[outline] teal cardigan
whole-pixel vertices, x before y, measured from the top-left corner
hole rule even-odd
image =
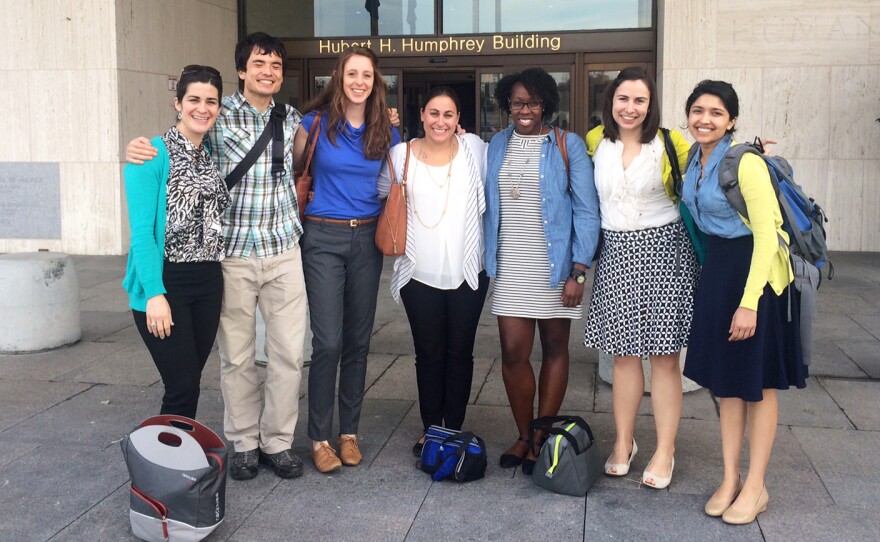
[[[129,304],[132,309],[145,312],[148,299],[166,292],[162,278],[163,270],[166,215],[166,195],[169,170],[169,157],[167,149],[161,137],[156,137],[151,140],[152,145],[158,150],[157,156],[141,165],[127,164],[123,171],[130,228],[130,247],[123,287],[129,295]]]

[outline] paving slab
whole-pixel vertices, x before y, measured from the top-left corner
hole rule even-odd
[[[758,521],[764,538],[767,542],[809,541],[824,542],[865,541],[875,541],[880,539],[880,516],[874,513],[834,506],[787,510],[780,514],[773,513],[774,503],[771,499],[767,513],[759,515]]]
[[[161,381],[161,377],[145,345],[141,344],[124,345],[124,347],[103,358],[81,366],[69,372],[56,376],[55,380],[63,381],[126,385],[149,386]]]
[[[873,335],[859,324],[854,317],[847,314],[833,313],[825,313],[815,320],[813,329],[814,333],[813,338],[814,342],[829,340],[841,343],[836,341],[849,341],[853,340],[862,341],[866,341],[877,340],[877,337]]]
[[[845,341],[838,345],[838,341],[825,340],[813,342],[812,359],[809,369],[810,376],[827,376],[857,378],[869,376],[862,366],[856,362],[854,358],[846,352]],[[880,371],[880,357],[876,353],[880,348],[880,342],[873,342],[874,349],[871,356],[877,359],[877,367]]]
[[[132,325],[119,330],[96,340],[99,343],[115,343],[138,344],[143,345],[143,341],[136,327]]]
[[[880,461],[880,433],[869,431],[793,427],[792,431],[809,457],[813,467],[819,475],[835,503],[839,505],[866,510],[880,510],[880,471],[876,468]]]
[[[804,389],[791,388],[777,393],[779,408],[778,424],[807,427],[842,428],[851,428],[852,425],[843,412],[814,377],[809,377]]]
[[[879,316],[876,311],[874,313],[866,314],[851,314],[850,317],[860,325],[863,329],[869,333],[876,339],[880,339],[880,314]]]
[[[123,349],[125,345],[91,342],[79,342],[72,345],[49,351],[29,354],[18,354],[12,355],[0,354],[0,378],[11,381],[30,380],[46,381],[55,379],[62,375],[111,355]]]
[[[129,326],[135,326],[130,312],[123,313],[111,311],[97,310],[93,311],[81,311],[81,327],[82,333],[81,342],[88,342],[97,340],[116,332]]]
[[[24,381],[0,380],[0,433],[40,413],[81,393],[89,388],[90,384],[75,383]],[[15,429],[16,433],[23,429]]]
[[[880,341],[871,340],[865,341],[852,340],[842,342],[837,346],[869,377],[875,379],[880,379]]]
[[[698,541],[716,540],[721,541],[762,541],[763,537],[757,524],[735,527],[724,524],[720,519],[706,516],[702,510],[705,503],[703,497],[647,489],[623,493],[606,488],[598,487],[591,491],[586,498],[586,511],[584,523],[584,540],[653,540]]]
[[[4,467],[3,486],[0,496],[0,507],[3,511],[3,520],[0,524],[0,540],[46,540],[78,518],[85,511],[90,509],[123,484],[129,478],[117,447],[101,449],[91,445],[58,445],[47,443],[32,450]]]
[[[880,414],[875,403],[880,394],[880,381],[854,381],[823,378],[819,381],[834,400],[843,410],[845,414],[857,429],[864,430],[880,431]]]

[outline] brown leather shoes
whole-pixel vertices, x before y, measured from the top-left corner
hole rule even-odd
[[[328,443],[322,443],[318,449],[312,449],[312,457],[318,471],[322,473],[331,473],[341,468],[342,464],[336,454],[336,452]]]
[[[337,442],[339,453],[339,457],[343,465],[350,466],[357,466],[362,460],[362,455],[359,449],[356,437],[352,436],[340,436]]]

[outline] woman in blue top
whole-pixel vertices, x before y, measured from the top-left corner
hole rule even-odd
[[[321,128],[313,158],[314,197],[305,210],[304,234],[301,240],[304,274],[309,305],[313,352],[309,374],[309,436],[313,442],[313,459],[318,470],[327,473],[346,465],[357,465],[362,459],[356,437],[364,393],[366,365],[374,319],[383,256],[375,246],[376,221],[381,209],[377,186],[378,173],[390,146],[400,140],[387,114],[386,96],[387,86],[379,71],[375,54],[367,48],[351,47],[339,57],[330,80],[320,95],[305,107],[305,114],[295,139],[295,156],[300,158],[306,145],[309,131],[319,113]],[[339,374],[339,457],[331,444],[337,366]]]
[[[151,142],[158,152],[156,158],[141,165],[127,164],[124,171],[131,241],[124,287],[128,292],[135,323],[161,375],[165,388],[160,413],[196,417],[201,373],[214,342],[219,322],[223,284],[220,262],[225,254],[221,223],[223,212],[229,202],[228,191],[201,140],[213,125],[219,112],[222,83],[219,72],[212,67],[192,65],[183,68],[174,103],[178,112],[176,125]]]
[[[568,345],[571,319],[581,319],[585,272],[597,244],[599,229],[598,201],[593,178],[593,168],[582,139],[571,131],[565,134],[569,165],[565,163],[556,140],[557,132],[547,124],[557,113],[560,99],[554,78],[539,67],[503,77],[497,85],[495,96],[499,106],[510,114],[513,124],[493,137],[489,145],[484,224],[487,274],[495,279],[491,312],[498,317],[502,354],[502,374],[519,438],[500,458],[500,467],[511,468],[521,464],[524,473],[531,474],[538,450],[528,442],[529,426],[534,418],[535,376],[529,360],[537,324],[542,344],[542,362],[538,387],[538,417],[558,414],[567,387],[569,358]]]

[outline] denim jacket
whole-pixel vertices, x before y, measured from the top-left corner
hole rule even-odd
[[[683,187],[683,201],[692,215],[698,228],[706,234],[728,238],[735,238],[751,235],[751,231],[728,201],[718,181],[720,163],[730,146],[734,143],[728,133],[717,143],[707,160],[704,172],[701,166],[702,153],[699,146],[685,172]]]
[[[550,269],[550,287],[554,288],[569,276],[574,262],[589,266],[598,242],[600,223],[597,191],[594,184],[592,163],[587,154],[583,139],[573,132],[568,132],[566,139],[571,172],[571,191],[568,190],[568,178],[565,165],[555,139],[555,134],[552,130],[542,145],[539,172],[542,220]],[[487,209],[484,216],[485,254],[486,273],[491,277],[496,276],[498,241],[500,222],[500,198],[498,177],[510,137],[514,129],[512,125],[493,137],[488,149],[488,166],[485,191]]]

